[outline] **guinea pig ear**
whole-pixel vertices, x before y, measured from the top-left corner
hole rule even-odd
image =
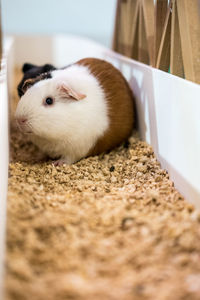
[[[56,69],[53,65],[49,64],[45,64],[43,68],[43,71],[46,72],[54,70],[56,70]]]
[[[22,68],[23,73],[25,73],[31,69],[37,66],[34,65],[29,63],[25,63]]]
[[[25,81],[22,86],[21,90],[23,93],[23,94],[32,86],[34,86],[32,85],[36,82],[35,81],[34,79],[29,79],[25,80]]]
[[[72,99],[78,101],[83,99],[86,98],[86,95],[76,91],[67,85],[65,84],[67,83],[62,83],[57,86],[57,87],[59,91],[62,95],[62,97],[64,97]]]

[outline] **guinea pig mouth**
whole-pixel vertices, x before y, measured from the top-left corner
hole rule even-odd
[[[28,134],[32,134],[33,132],[31,128],[28,124],[23,124],[25,125],[21,124],[18,124],[20,123],[16,122],[19,129],[22,133]]]

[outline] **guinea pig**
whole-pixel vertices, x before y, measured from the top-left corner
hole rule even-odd
[[[30,80],[28,79],[33,79],[43,74],[42,78],[48,78],[49,74],[49,71],[57,70],[56,69],[53,65],[49,64],[47,64],[40,66],[34,65],[29,63],[25,63],[23,66],[22,71],[24,74],[24,75],[17,88],[19,97],[22,97],[24,93],[23,88],[25,81]]]
[[[106,61],[94,58],[85,58],[63,69],[57,69],[49,72],[47,78],[40,76],[26,80],[21,88],[23,93],[16,110],[16,119],[18,126],[21,131],[30,135],[32,142],[36,144],[42,151],[52,158],[59,158],[53,165],[71,164],[85,157],[102,153],[112,149],[128,138],[131,133],[133,128],[135,115],[134,108],[134,98],[131,90],[127,82],[118,69]]]

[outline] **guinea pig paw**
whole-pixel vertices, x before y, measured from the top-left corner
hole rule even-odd
[[[66,159],[59,159],[52,162],[54,163],[51,163],[55,166],[69,165],[70,164],[68,160]]]

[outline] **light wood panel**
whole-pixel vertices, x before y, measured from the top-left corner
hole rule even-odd
[[[165,71],[181,77],[195,82],[200,83],[200,0],[137,0],[118,0],[115,31],[114,38],[114,50],[132,58]]]
[[[200,83],[200,20],[199,11],[198,0],[176,0],[178,13],[179,24],[182,53],[184,69],[186,79]]]

